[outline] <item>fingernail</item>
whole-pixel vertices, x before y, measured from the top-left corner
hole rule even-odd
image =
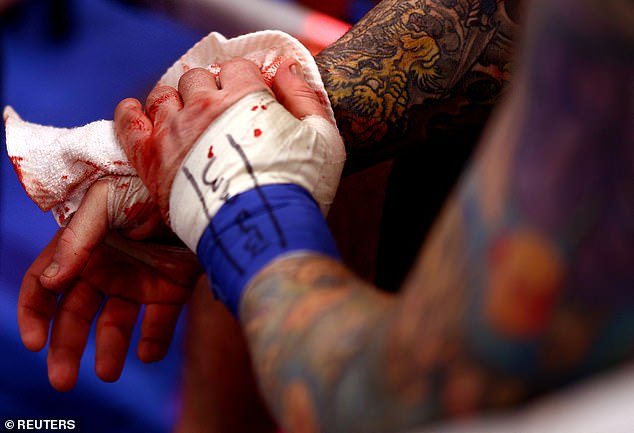
[[[292,63],[289,68],[292,75],[300,77],[303,77],[303,73],[300,66],[296,63]]]
[[[55,277],[58,273],[60,268],[58,263],[57,262],[53,262],[48,265],[48,266],[42,273],[42,275],[48,278],[50,278]]]

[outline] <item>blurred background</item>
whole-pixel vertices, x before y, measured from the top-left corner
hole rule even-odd
[[[115,105],[126,97],[144,98],[164,71],[199,39],[211,31],[220,31],[228,37],[261,29],[279,29],[295,35],[314,52],[328,45],[375,4],[370,0],[306,0],[302,3],[285,0],[194,0],[128,1],[118,0],[0,0],[0,106],[11,105],[25,120],[60,127],[75,127],[101,118],[112,119]],[[34,418],[39,419],[76,419],[85,432],[169,432],[179,416],[183,327],[181,322],[168,356],[160,363],[145,365],[138,361],[132,349],[120,380],[111,384],[101,382],[94,374],[94,335],[89,339],[76,387],[65,395],[56,391],[47,383],[46,350],[33,354],[24,348],[19,338],[16,315],[16,305],[21,279],[31,262],[52,237],[57,228],[51,215],[42,213],[24,193],[7,156],[2,128],[2,151],[0,173],[0,419]],[[132,348],[139,338],[135,335]]]
[[[315,53],[331,43],[376,3],[372,0],[0,0],[0,106],[11,105],[25,120],[61,127],[79,126],[101,118],[111,119],[117,102],[127,97],[144,98],[167,68],[205,34],[216,30],[229,37],[261,29],[280,29],[297,37]],[[182,402],[184,327],[182,318],[169,354],[161,363],[142,365],[132,349],[120,380],[113,384],[101,382],[94,373],[94,334],[89,341],[76,387],[65,395],[56,391],[47,383],[46,350],[33,354],[24,348],[19,338],[16,315],[17,296],[22,276],[32,261],[52,237],[57,228],[51,215],[42,213],[27,197],[17,179],[6,153],[2,126],[0,166],[0,421],[11,419],[75,419],[83,432],[170,432],[177,422]],[[630,368],[588,392],[577,389],[523,414],[431,431],[447,433],[570,432],[631,432],[634,419],[631,403],[634,398],[634,369]],[[367,199],[365,205],[354,210],[333,208],[330,216],[346,211],[349,218],[340,218],[334,226],[335,234],[345,245],[357,245],[356,250],[343,250],[344,256],[361,255],[354,269],[373,269],[371,260],[366,260],[369,228],[359,227],[358,220],[378,227],[378,219],[369,221]],[[360,195],[374,198],[370,208],[381,208],[381,198],[376,186],[387,172],[380,167],[365,178],[350,176],[337,194],[340,202],[351,202]],[[396,208],[395,214],[404,228],[413,225],[421,215]],[[402,250],[403,237],[393,237]],[[402,221],[403,214],[412,215],[412,221]],[[438,165],[437,153],[432,158],[427,159]],[[412,239],[414,251],[421,240]],[[422,159],[409,157],[413,165]],[[139,340],[136,334],[131,347]]]

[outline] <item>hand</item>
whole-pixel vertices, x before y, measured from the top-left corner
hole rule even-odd
[[[80,208],[65,228],[61,229],[28,270],[23,280],[18,303],[18,322],[22,339],[28,349],[38,351],[45,347],[51,323],[51,337],[48,356],[49,380],[55,388],[62,391],[71,389],[76,381],[81,356],[85,347],[91,322],[104,302],[97,323],[97,350],[95,363],[97,375],[103,380],[113,381],[120,377],[134,324],[141,304],[147,304],[137,353],[144,362],[160,360],[167,351],[182,304],[187,300],[192,286],[202,271],[193,255],[182,248],[129,241],[108,230],[107,201],[107,182],[96,182],[86,195]],[[187,150],[214,118],[246,93],[266,88],[255,66],[245,61],[235,61],[225,65],[219,78],[240,76],[242,68],[252,69],[253,74],[244,74],[251,82],[241,86],[231,77],[219,92],[215,85],[216,79],[204,69],[191,70],[180,82],[183,99],[175,89],[164,87],[156,88],[148,98],[148,116],[141,111],[138,101],[124,100],[117,109],[119,135],[132,143],[141,138],[146,141],[153,136],[160,138],[157,142],[167,150],[184,143]],[[319,112],[326,116],[311,90],[304,81],[295,79],[287,68],[277,77],[274,89],[282,87],[288,91],[277,91],[280,102],[286,103],[297,117]],[[140,240],[159,234],[163,236],[170,231],[152,215],[144,223],[126,233],[127,237]],[[155,181],[153,192],[154,197],[161,197]],[[205,87],[210,85],[218,92],[211,95]],[[177,111],[182,111],[178,120],[170,117]],[[161,126],[163,120],[170,122],[171,129]],[[178,165],[167,164],[174,172]],[[125,129],[121,128],[122,121],[128,121]],[[215,104],[206,112],[204,107]],[[153,173],[159,173],[158,167],[154,167]],[[189,101],[183,110],[183,101]]]
[[[223,65],[217,78],[207,70],[198,68],[190,70],[181,77],[178,90],[165,86],[155,88],[147,98],[145,113],[139,101],[128,98],[119,104],[115,112],[115,127],[118,138],[130,160],[157,203],[165,220],[169,221],[168,213],[170,192],[174,176],[185,156],[199,137],[217,117],[243,97],[251,93],[268,89],[256,65],[244,59],[235,59]],[[277,72],[272,88],[277,99],[291,114],[300,119],[311,114],[328,118],[315,93],[302,77],[300,64],[290,59],[282,63]]]
[[[29,350],[40,351],[47,343],[49,327],[52,323],[48,356],[49,381],[56,389],[63,391],[71,389],[76,381],[80,362],[92,321],[102,306],[96,326],[97,338],[95,367],[98,376],[105,381],[114,381],[120,376],[136,319],[142,304],[146,305],[137,353],[141,360],[148,362],[160,360],[166,353],[182,306],[189,296],[191,288],[202,272],[194,256],[184,248],[160,244],[132,242],[113,232],[108,232],[107,202],[108,184],[100,181],[93,185],[86,195],[80,208],[66,227],[60,230],[29,268],[22,282],[18,303],[18,324],[23,342]],[[135,236],[142,237],[157,233],[137,229]],[[152,223],[147,226],[156,228],[156,224]]]

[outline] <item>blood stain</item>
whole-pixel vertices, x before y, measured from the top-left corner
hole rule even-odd
[[[13,165],[15,171],[21,184],[25,186],[24,182],[22,170],[21,163],[24,159],[24,157],[16,156],[11,156],[10,159]]]
[[[271,63],[267,65],[263,65],[261,72],[263,78],[268,87],[272,87],[273,80],[281,63],[282,63],[284,59],[282,56],[277,56]]]
[[[57,212],[59,223],[63,225],[66,219],[66,214],[69,210],[68,206],[63,209],[58,209]]]
[[[254,137],[259,137],[262,133],[263,132],[259,129],[255,129],[254,132]]]
[[[124,212],[129,223],[130,222],[135,221],[145,214],[147,210],[147,202],[136,202],[129,207],[124,209]]]
[[[284,57],[280,56],[276,56],[269,64],[264,64],[260,69],[261,75],[265,82],[268,87],[271,87],[280,64],[284,61]],[[207,69],[217,78],[221,71],[223,65],[215,64],[210,64]],[[254,111],[258,108],[255,106],[251,109]],[[263,105],[261,109],[266,109]]]
[[[213,145],[209,147],[208,156],[208,158],[212,158],[214,156],[213,149]]]

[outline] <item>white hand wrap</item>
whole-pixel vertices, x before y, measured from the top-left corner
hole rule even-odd
[[[149,191],[138,176],[118,176],[107,179],[109,183],[108,194],[108,219],[110,228],[132,228],[146,220],[152,212],[158,212],[158,209],[153,200]]]
[[[295,119],[268,91],[260,91],[246,96],[221,115],[201,136],[184,161],[174,179],[170,197],[170,223],[175,233],[195,252],[199,239],[211,219],[228,198],[259,186],[270,184],[293,184],[300,185],[312,194],[324,214],[328,212],[336,191],[345,159],[345,150],[337,128],[321,116],[308,116],[301,120]]]

